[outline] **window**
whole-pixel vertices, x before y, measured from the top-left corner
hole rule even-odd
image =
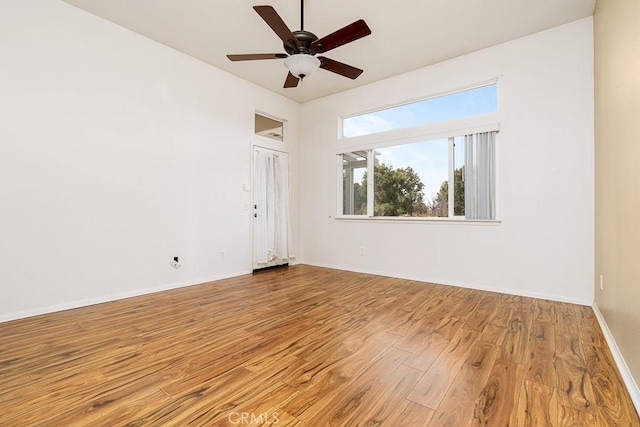
[[[283,122],[257,113],[255,113],[254,120],[254,130],[255,134],[269,138],[279,141],[283,141]]]
[[[401,105],[377,111],[346,118],[343,121],[343,136],[347,138],[368,135],[374,133],[432,123],[497,111],[497,84],[491,84],[449,94],[430,98],[420,101]]]
[[[485,86],[349,118],[343,120],[344,136],[357,145],[359,150],[339,153],[341,203],[340,212],[342,216],[411,218],[418,217],[495,220],[495,143],[498,124],[488,122],[494,119],[497,108],[496,83]],[[460,125],[459,129],[444,128],[438,123],[424,125],[431,120],[454,120],[446,125]],[[387,118],[388,129],[378,127],[381,118]],[[424,129],[437,128],[439,132],[429,133]],[[379,137],[374,134],[390,129]]]
[[[470,219],[495,219],[494,162],[495,131],[492,131],[361,151],[353,153],[341,153],[343,186],[342,215],[363,215],[377,217],[460,217]],[[371,197],[373,201],[373,210],[369,209],[367,201]],[[367,159],[373,157],[373,168],[369,167]],[[373,184],[368,183],[373,169]]]

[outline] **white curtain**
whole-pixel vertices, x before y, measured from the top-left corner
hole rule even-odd
[[[494,163],[495,147],[495,139],[496,131],[465,135],[465,217],[468,219],[495,219],[495,169]]]
[[[288,155],[284,153],[275,153],[256,148],[255,159],[256,164],[254,188],[257,218],[256,234],[255,238],[257,263],[262,264],[271,264],[286,263],[294,256],[289,207],[289,182]]]
[[[273,221],[273,204],[274,192],[273,188],[274,182],[272,178],[273,174],[273,157],[270,153],[259,150],[255,150],[254,193],[254,202],[257,208],[256,211],[257,217],[255,218],[256,224],[255,229],[256,261],[259,263],[267,263],[273,252],[273,241],[274,235],[268,231],[274,228]]]

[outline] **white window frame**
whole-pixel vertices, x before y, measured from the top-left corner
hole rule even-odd
[[[369,218],[369,214],[362,215],[348,214],[344,214],[344,208],[343,204],[344,198],[344,193],[343,174],[344,168],[342,155],[351,152],[349,151],[343,151],[337,155],[337,167],[336,169],[338,173],[337,177],[338,187],[338,200],[339,212],[337,217],[354,218],[361,218],[359,219]],[[372,170],[373,167],[372,150],[366,150],[368,154],[367,159],[367,170]],[[367,196],[367,212],[373,212],[373,201]],[[368,180],[367,187],[367,195],[373,192],[373,181],[369,182]],[[355,150],[359,152],[363,150]]]
[[[500,111],[474,115],[443,121],[429,123],[352,137],[345,137],[343,131],[344,120],[350,118],[425,100],[454,94],[472,89],[490,85],[496,85],[499,106],[500,104],[500,87],[498,78],[493,78],[484,81],[433,94],[429,96],[411,99],[403,102],[357,113],[338,116],[338,138],[336,152],[338,162],[337,199],[337,214],[334,219],[343,220],[389,221],[409,222],[414,221],[434,221],[438,222],[495,224],[502,222],[498,219],[499,209],[499,195],[498,188],[494,189],[496,197],[496,218],[484,220],[468,219],[463,216],[455,216],[454,192],[449,190],[448,217],[390,217],[374,216],[374,157],[373,153],[375,149],[440,139],[448,139],[449,147],[448,181],[453,188],[455,169],[454,157],[455,153],[453,142],[455,137],[485,132],[500,132]],[[342,154],[355,151],[369,151],[367,173],[371,177],[367,181],[367,215],[345,215],[343,205]],[[495,181],[497,186],[499,171],[499,144],[496,144],[494,163],[496,167]]]
[[[448,214],[447,218],[456,218],[455,213],[455,180],[455,147],[454,143],[455,137],[449,137],[448,140],[448,203]]]

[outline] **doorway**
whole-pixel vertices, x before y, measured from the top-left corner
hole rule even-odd
[[[290,260],[294,255],[289,202],[289,158],[288,153],[256,146],[253,150],[253,191],[252,195],[253,207],[253,256],[252,267],[254,271],[288,264]]]

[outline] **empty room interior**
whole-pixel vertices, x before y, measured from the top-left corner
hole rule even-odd
[[[269,2],[210,1],[0,0],[0,426],[238,425],[307,426],[640,426],[640,167],[640,3],[630,0],[356,1],[276,0]]]

